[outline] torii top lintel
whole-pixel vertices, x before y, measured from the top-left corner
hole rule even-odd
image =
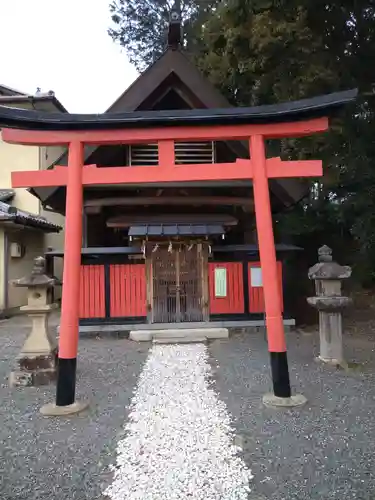
[[[159,167],[147,170],[143,167],[132,167],[125,169],[121,167],[106,168],[104,172],[91,166],[83,169],[83,185],[153,182],[246,179],[252,178],[250,161],[239,161],[233,164],[187,165],[175,165],[174,154],[174,141],[215,140],[248,140],[253,136],[261,136],[265,139],[303,136],[328,130],[328,117],[348,103],[356,99],[357,89],[288,103],[255,107],[166,111],[154,111],[93,115],[57,114],[0,107],[0,123],[3,141],[16,144],[41,145],[61,145],[75,143],[104,145],[109,144],[128,144],[157,142],[159,146]],[[53,170],[34,172],[17,172],[12,175],[13,187],[29,187],[66,185],[67,168],[57,167]],[[285,168],[281,168],[280,159],[269,159],[267,167],[267,177],[321,176],[321,162],[282,162]]]
[[[321,131],[323,121],[315,119],[326,118],[357,97],[357,89],[287,103],[250,107],[210,109],[152,111],[94,114],[75,114],[47,113],[39,111],[0,107],[0,127],[5,128],[27,130],[28,134],[5,133],[6,141],[30,144],[38,144],[38,140],[43,141],[39,144],[64,144],[81,138],[84,143],[94,143],[98,141],[105,143],[127,142],[127,134],[132,130],[144,131],[145,136],[156,136],[151,130],[160,131],[161,128],[166,129],[165,136],[158,136],[158,139],[180,139],[179,135],[187,135],[178,133],[178,129],[197,128],[193,135],[198,134],[198,128],[226,126],[228,135],[233,131],[227,127],[237,126],[241,137],[245,132],[240,129],[244,127],[257,133],[261,131],[263,136],[267,138],[305,134]],[[311,123],[311,129],[307,124],[298,126],[299,121]],[[123,139],[117,133],[123,131]]]

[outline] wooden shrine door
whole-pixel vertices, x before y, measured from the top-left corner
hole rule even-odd
[[[193,245],[192,247],[182,244],[173,246],[172,251],[168,251],[168,246],[160,246],[152,255],[153,298],[152,317],[152,323],[158,323],[202,322],[205,318],[203,294],[204,295],[204,267],[201,245]]]

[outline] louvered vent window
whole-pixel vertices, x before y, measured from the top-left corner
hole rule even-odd
[[[192,164],[215,163],[215,151],[214,142],[175,142],[175,156],[176,164]],[[158,164],[158,149],[157,144],[141,145],[134,145],[129,147],[129,164],[135,166],[139,165],[150,166]]]
[[[133,145],[129,146],[129,165],[137,166],[138,165],[150,166],[158,164],[158,151],[157,144],[141,144],[137,145]]]

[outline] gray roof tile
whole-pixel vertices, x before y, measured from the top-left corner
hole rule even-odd
[[[0,220],[7,221],[11,221],[17,224],[40,229],[46,232],[57,232],[61,231],[62,227],[55,224],[51,223],[46,219],[44,217],[20,210],[19,209],[1,201],[0,202]]]
[[[1,189],[0,187],[0,201],[3,202],[7,202],[12,200],[15,194],[15,191],[12,189]]]

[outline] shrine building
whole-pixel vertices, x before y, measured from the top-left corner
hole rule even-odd
[[[175,325],[257,326],[264,324],[265,309],[262,274],[258,247],[252,179],[222,177],[218,169],[217,175],[198,180],[147,181],[147,176],[138,183],[109,183],[83,186],[83,227],[80,280],[80,329],[94,329],[99,325],[111,325],[115,328]],[[168,46],[164,54],[123,93],[103,116],[130,113],[139,118],[139,126],[142,127],[142,114],[150,112],[161,119],[174,111],[185,112],[196,110],[196,121],[198,125],[202,112],[206,118],[218,111],[237,112],[194,66],[180,47],[180,40],[172,37],[174,32],[171,28]],[[234,138],[230,140],[175,140],[174,165],[217,165],[229,170],[235,162],[250,158],[248,141]],[[152,172],[160,162],[161,143],[151,143],[84,145],[84,166],[97,165],[102,172],[113,167],[142,167]],[[270,199],[272,212],[279,212],[302,199],[306,194],[306,184],[290,175],[274,175],[269,178]],[[326,114],[339,103],[333,94],[331,98],[301,101],[282,108],[294,120],[307,119]],[[66,215],[66,185],[49,186],[31,187],[31,191],[47,209]],[[294,321],[286,304],[284,262],[289,253],[302,250],[282,241],[276,241],[278,285],[282,306],[284,324],[293,325]],[[282,118],[281,107],[271,106],[254,108],[254,122],[277,121]],[[49,250],[46,255],[53,274],[53,260],[64,259],[64,248]],[[68,166],[68,152],[55,162],[62,168]],[[281,167],[281,160],[275,157],[275,168]]]
[[[177,324],[184,326],[206,323],[223,326],[256,326],[264,324],[264,299],[256,231],[252,182],[247,180],[152,183],[126,185],[84,186],[84,199],[80,307],[80,329],[91,329],[98,325],[129,326]],[[180,48],[179,40],[170,40],[166,52],[130,86],[109,109],[107,113],[232,108],[224,96],[200,73]],[[175,164],[226,164],[240,158],[249,158],[249,147],[246,141],[175,141]],[[102,168],[116,166],[154,166],[158,164],[158,144],[85,146],[85,165],[97,164]],[[299,201],[306,193],[306,188],[298,179],[274,179],[270,181],[271,208],[277,212]],[[32,192],[50,209],[65,215],[65,186],[32,188]],[[286,286],[282,263],[289,253],[302,250],[281,241],[276,244],[280,295]],[[63,248],[46,252],[47,260],[64,258]],[[284,312],[284,324],[293,325],[294,320],[287,308]],[[68,165],[67,153],[55,164]]]

